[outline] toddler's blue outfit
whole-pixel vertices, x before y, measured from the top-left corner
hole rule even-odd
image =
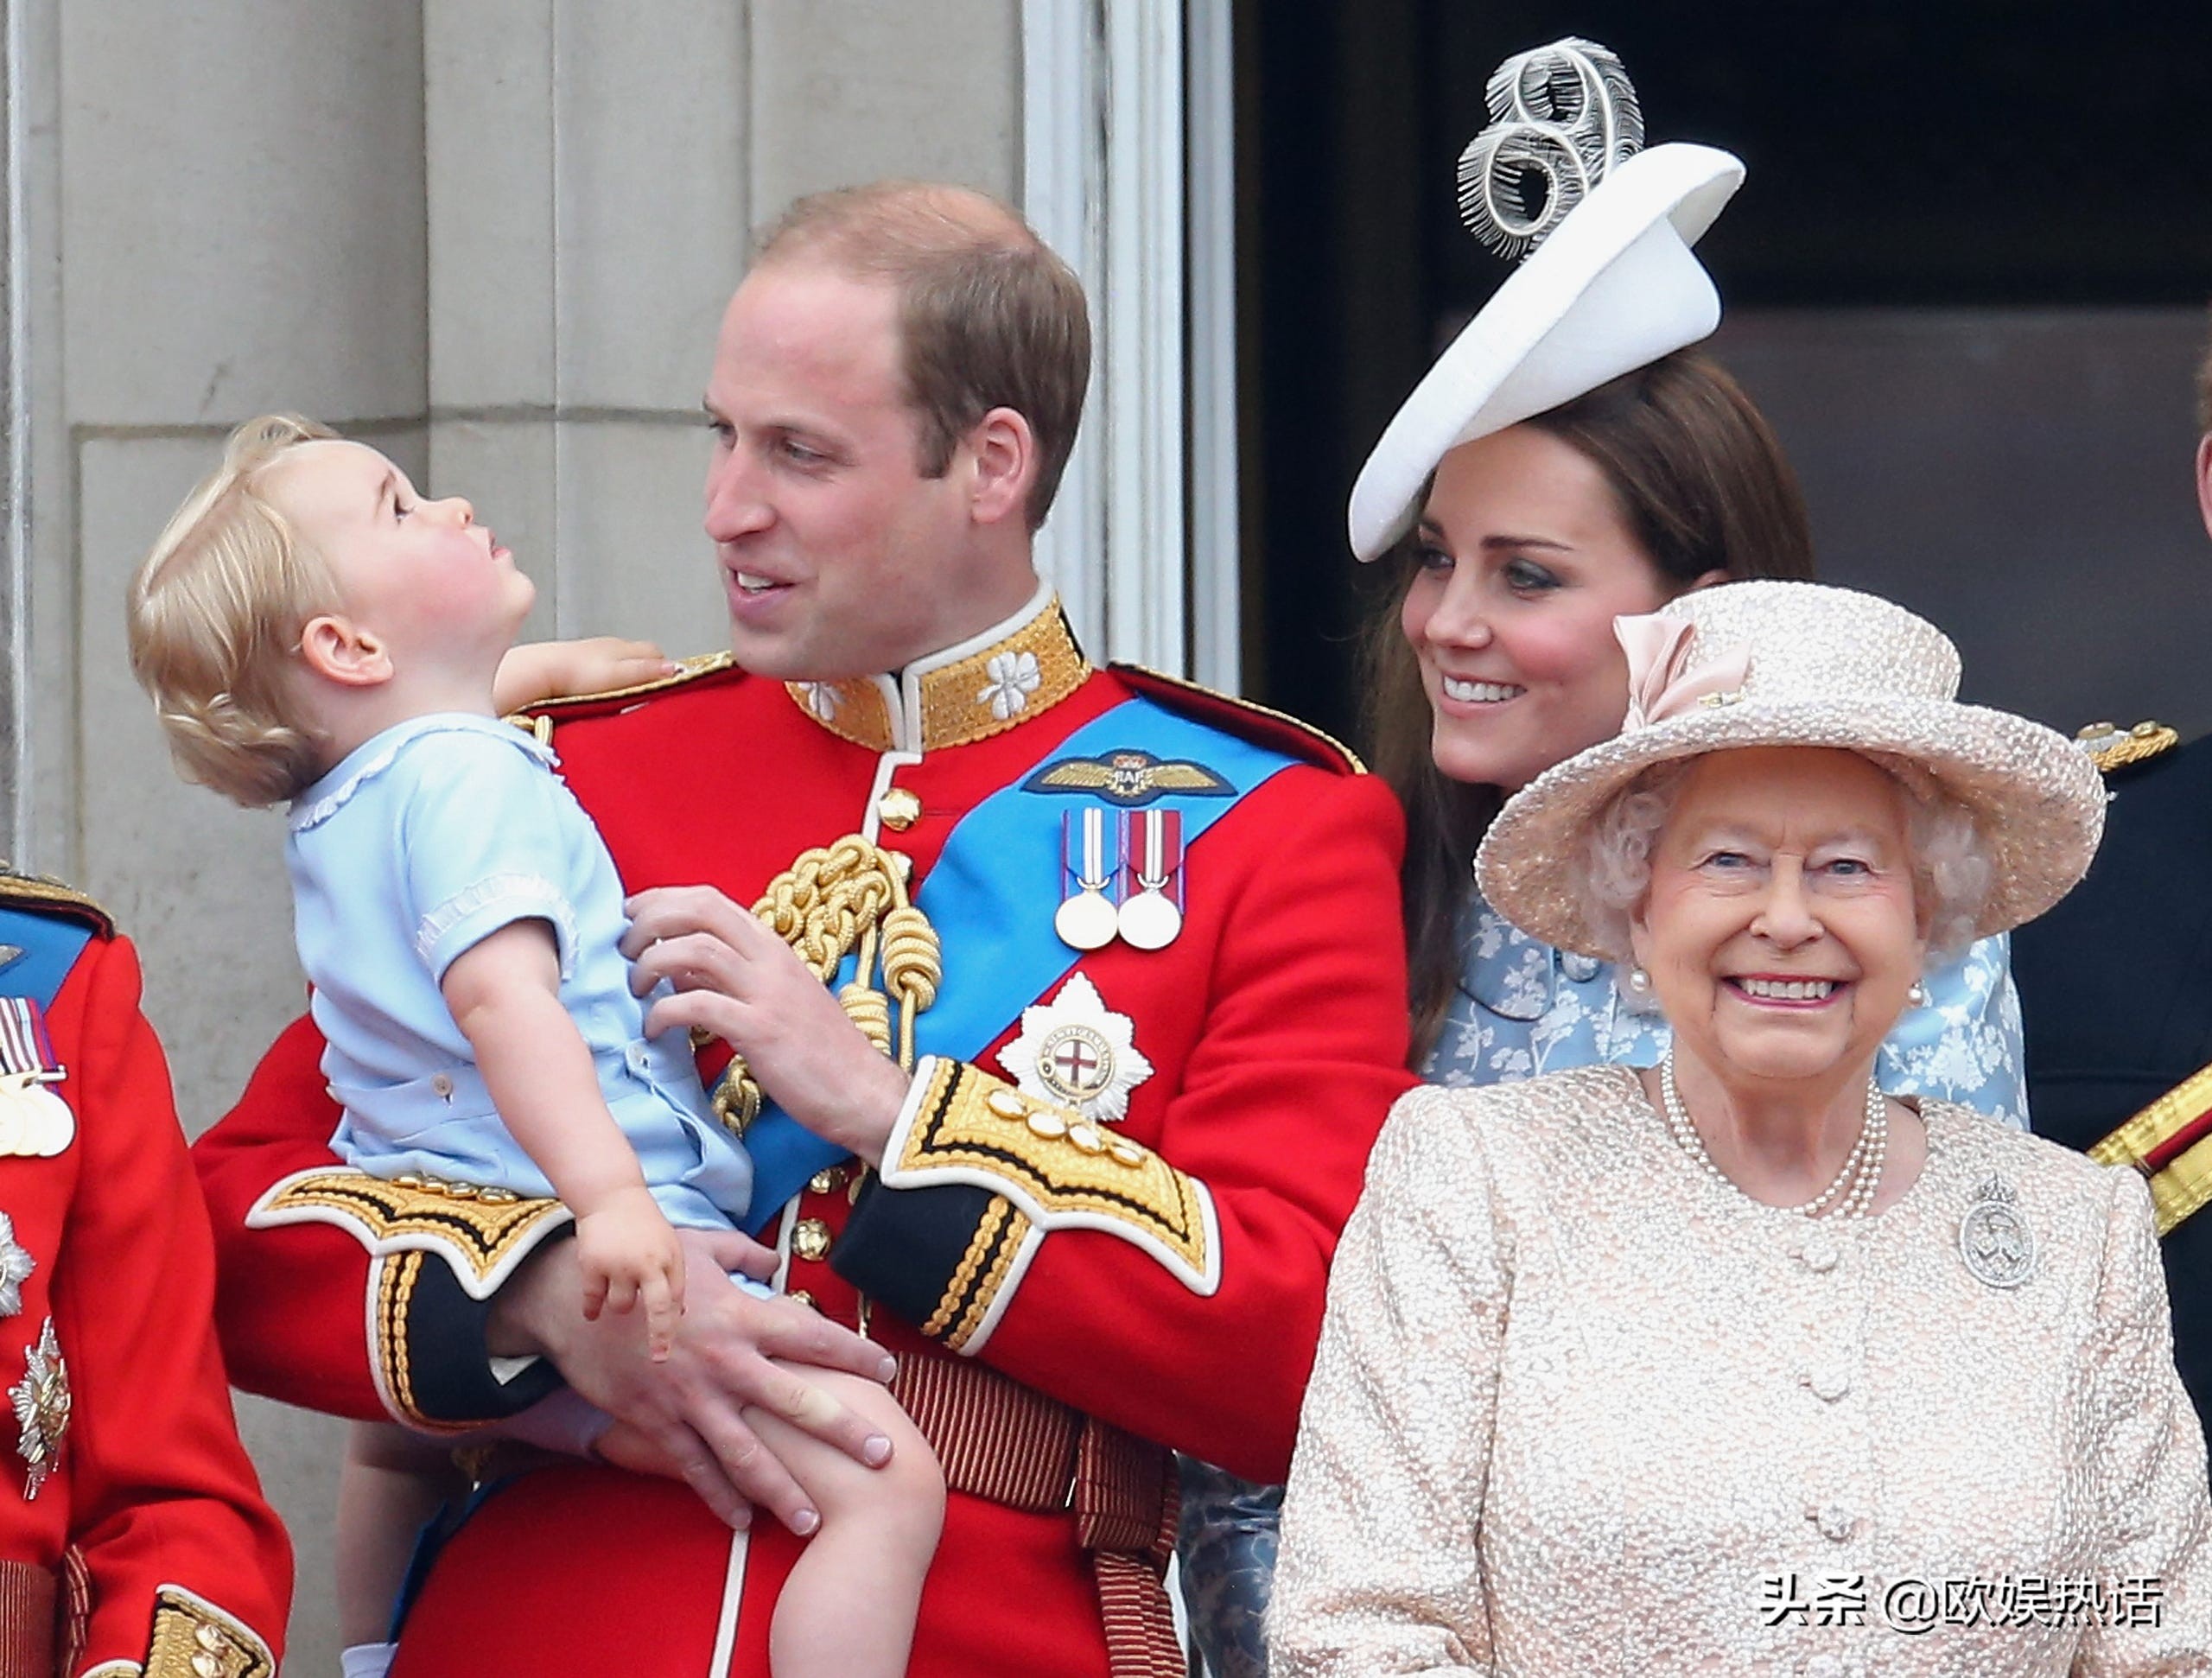
[[[599,831],[555,772],[556,756],[524,731],[486,716],[442,713],[409,720],[365,741],[302,794],[291,807],[288,848],[299,955],[314,988],[311,1012],[327,1044],[321,1065],[344,1113],[332,1145],[349,1163],[381,1178],[413,1171],[547,1198],[554,1189],[502,1122],[439,988],[450,963],[494,931],[526,918],[546,921],[558,940],[562,1000],[592,1052],[602,1092],[663,1211],[678,1228],[728,1229],[744,1213],[752,1189],[751,1160],[711,1113],[683,1032],[645,1036],[645,1000],[632,995],[619,942],[626,927],[623,889]]]

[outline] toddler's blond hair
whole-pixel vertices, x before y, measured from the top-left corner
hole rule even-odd
[[[289,800],[312,783],[318,774],[320,744],[302,717],[291,667],[304,626],[316,614],[342,608],[334,569],[256,485],[264,469],[302,443],[335,437],[328,428],[296,416],[274,414],[248,421],[231,434],[220,467],[192,492],[171,518],[133,579],[127,596],[130,654],[134,674],[151,697],[180,773],[251,808]]]

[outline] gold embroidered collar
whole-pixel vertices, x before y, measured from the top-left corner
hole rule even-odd
[[[1049,585],[1043,585],[1018,615],[945,651],[915,661],[897,675],[785,684],[795,702],[830,733],[874,751],[922,752],[978,741],[1028,721],[1071,695],[1091,673]]]

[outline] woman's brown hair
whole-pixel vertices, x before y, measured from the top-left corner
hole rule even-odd
[[[1569,443],[1599,467],[1657,574],[1675,593],[1715,569],[1735,577],[1811,578],[1815,568],[1806,512],[1795,474],[1764,417],[1729,374],[1703,354],[1679,351],[1524,423]],[[1411,537],[1385,560],[1393,579],[1363,639],[1364,690],[1373,767],[1399,795],[1408,817],[1408,845],[1402,878],[1410,967],[1414,1065],[1433,1050],[1462,963],[1458,924],[1472,889],[1472,855],[1503,800],[1499,788],[1456,782],[1435,767],[1431,748],[1432,714],[1414,654],[1399,626],[1402,605],[1419,568]]]

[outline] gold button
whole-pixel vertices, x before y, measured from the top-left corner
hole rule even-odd
[[[225,1648],[224,1635],[213,1625],[202,1624],[195,1629],[194,1640],[201,1648],[219,1652]]]
[[[894,787],[887,791],[878,801],[878,813],[882,824],[894,831],[904,831],[912,827],[923,813],[923,805],[918,797],[908,789]]]
[[[849,1167],[842,1165],[830,1166],[817,1173],[809,1180],[808,1187],[810,1192],[818,1194],[830,1194],[844,1185]]]
[[[443,1185],[443,1192],[452,1198],[461,1200],[469,1200],[477,1198],[479,1191],[475,1185],[455,1181]]]
[[[1027,1110],[1027,1104],[1013,1090],[1002,1087],[992,1090],[985,1100],[989,1110],[1001,1118],[1014,1120],[1022,1118]]]
[[[786,1296],[791,1300],[801,1306],[815,1309],[815,1300],[810,1293],[804,1289],[791,1291]]]
[[[1042,1108],[1028,1112],[1026,1120],[1027,1127],[1037,1137],[1046,1140],[1053,1140],[1068,1135],[1068,1123],[1059,1114]]]
[[[478,1198],[481,1203],[489,1205],[505,1205],[517,1203],[520,1198],[516,1192],[500,1188],[485,1188],[480,1192]]]
[[[818,1218],[803,1218],[794,1226],[791,1244],[793,1253],[804,1261],[818,1262],[827,1255],[832,1245],[832,1237],[827,1224]]]
[[[1106,1140],[1098,1129],[1087,1123],[1078,1123],[1068,1128],[1067,1138],[1078,1150],[1091,1155],[1103,1154],[1108,1145]]]
[[[1142,1166],[1146,1158],[1146,1153],[1141,1147],[1116,1135],[1108,1141],[1108,1151],[1110,1157],[1119,1164],[1129,1167]]]
[[[222,1678],[222,1662],[218,1656],[203,1650],[191,1656],[189,1663],[193,1671],[201,1678]]]

